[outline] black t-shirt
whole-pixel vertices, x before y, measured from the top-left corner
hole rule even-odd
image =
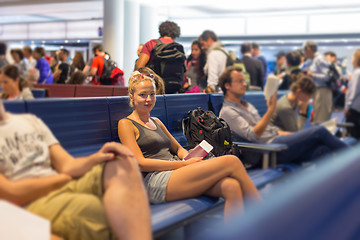
[[[57,82],[57,83],[61,84],[65,84],[65,80],[66,81],[68,77],[69,65],[68,63],[61,63],[58,68],[58,69],[62,71],[61,72],[59,79]]]

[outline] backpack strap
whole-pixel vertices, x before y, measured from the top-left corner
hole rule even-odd
[[[212,50],[217,50],[223,52],[228,58],[229,56],[229,54],[222,48],[215,48]]]

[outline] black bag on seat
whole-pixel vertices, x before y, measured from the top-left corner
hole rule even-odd
[[[196,109],[188,112],[188,117],[183,119],[183,132],[187,139],[190,148],[193,148],[197,145],[203,140],[205,140],[214,147],[211,152],[216,156],[220,156],[228,154],[232,154],[233,150],[231,136],[231,131],[227,123],[223,119],[219,118],[211,111],[203,111],[200,107]]]

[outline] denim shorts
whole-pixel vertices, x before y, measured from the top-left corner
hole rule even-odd
[[[148,194],[149,199],[151,204],[163,203],[165,202],[166,194],[167,187],[169,179],[174,170],[171,170],[167,171],[159,171],[151,172],[147,173],[145,178],[144,179],[144,184]],[[173,156],[169,161],[180,161],[180,160],[177,156]]]

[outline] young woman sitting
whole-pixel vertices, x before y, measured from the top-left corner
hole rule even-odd
[[[202,195],[206,195],[216,197],[221,197],[225,199],[225,206],[224,213],[225,219],[229,219],[232,214],[243,211],[244,204],[244,200],[261,200],[261,197],[252,181],[248,175],[242,163],[236,156],[227,155],[202,161],[202,158],[193,158],[183,161],[184,158],[188,153],[175,139],[169,132],[164,125],[158,118],[150,117],[150,113],[154,106],[156,101],[155,91],[156,93],[155,83],[151,75],[146,75],[139,72],[135,71],[130,78],[129,83],[129,90],[130,104],[133,108],[133,112],[127,117],[119,121],[118,126],[118,132],[121,142],[133,152],[143,174],[145,184],[151,203],[160,203],[195,197]]]

